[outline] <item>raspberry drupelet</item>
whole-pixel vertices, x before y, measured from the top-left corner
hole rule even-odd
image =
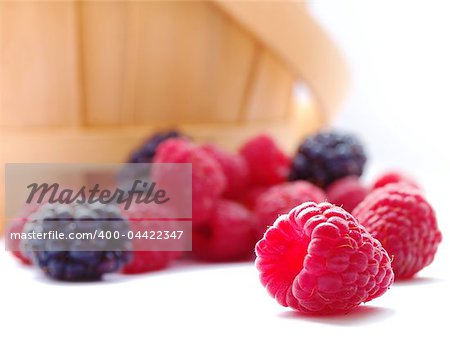
[[[267,231],[256,247],[257,260],[256,265],[259,272],[261,281],[271,295],[283,306],[287,306],[307,314],[325,314],[347,312],[362,303],[367,302],[384,294],[393,282],[393,274],[389,257],[379,242],[375,239],[347,211],[328,203],[307,202],[291,210],[289,214],[281,216]]]

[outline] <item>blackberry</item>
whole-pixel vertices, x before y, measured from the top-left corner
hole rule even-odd
[[[124,264],[131,260],[131,242],[127,235],[129,228],[128,222],[122,218],[119,208],[114,205],[85,204],[81,205],[67,204],[46,204],[33,214],[30,217],[24,228],[28,236],[27,240],[23,245],[37,266],[43,270],[46,275],[57,280],[76,281],[100,280],[103,274],[119,271]],[[73,234],[81,239],[70,239],[68,234]]]
[[[308,138],[300,146],[293,160],[289,176],[290,181],[300,180],[300,179],[309,181],[321,187],[325,187],[336,180],[350,175],[361,176],[367,159],[362,145],[358,139],[353,135],[334,132],[322,132]]]
[[[141,146],[132,153],[128,160],[129,163],[149,163],[153,162],[153,158],[155,154],[157,147],[163,142],[168,139],[173,138],[181,137],[181,134],[178,132],[173,130],[167,132],[157,133],[152,136],[145,141]]]

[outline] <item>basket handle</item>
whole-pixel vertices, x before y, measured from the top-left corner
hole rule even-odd
[[[291,68],[297,76],[309,86],[317,100],[325,118],[329,119],[336,113],[345,96],[349,86],[349,71],[341,53],[320,26],[309,13],[303,3],[295,1],[243,1],[213,0],[218,7],[257,36],[259,40],[276,54]]]

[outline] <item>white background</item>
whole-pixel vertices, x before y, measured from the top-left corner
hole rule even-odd
[[[0,314],[0,353],[2,359],[104,359],[183,358],[206,359],[254,358],[287,359],[296,358],[353,359],[386,357],[446,359],[450,358],[448,326],[450,320],[449,269],[447,258],[450,254],[447,238],[449,233],[449,162],[450,74],[450,7],[446,1],[356,1],[313,1],[312,9],[321,22],[328,28],[346,54],[352,70],[354,85],[347,102],[335,122],[337,127],[353,130],[362,136],[368,147],[372,159],[365,178],[369,180],[382,169],[400,168],[412,174],[422,183],[431,202],[435,205],[444,235],[444,241],[433,264],[412,281],[397,283],[383,296],[345,316],[313,318],[303,317],[276,304],[259,284],[252,264],[235,264],[215,266],[184,263],[155,274],[131,277],[110,276],[105,283],[60,285],[45,279],[37,273],[20,266],[5,252],[0,252],[0,287],[3,310]]]

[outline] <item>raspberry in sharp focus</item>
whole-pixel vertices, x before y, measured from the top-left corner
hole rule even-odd
[[[251,185],[274,185],[287,180],[289,169],[291,162],[288,156],[281,151],[272,138],[266,135],[261,135],[251,139],[245,143],[239,152],[244,158],[246,161],[249,169]]]
[[[351,213],[358,204],[366,197],[369,192],[368,188],[362,184],[359,177],[355,176],[350,176],[337,180],[327,187],[326,191],[327,195],[327,200],[331,203],[338,206],[342,206],[345,210]]]
[[[128,160],[129,163],[149,163],[153,162],[153,159],[155,155],[157,147],[163,142],[169,139],[181,137],[181,134],[178,132],[173,130],[161,133],[157,133],[152,136],[145,141],[140,147],[133,152]]]
[[[185,139],[169,139],[160,145],[157,150],[154,160],[155,163],[192,163],[192,219],[194,225],[200,224],[206,222],[211,215],[211,211],[216,204],[226,187],[226,178],[219,163],[205,151],[191,142]]]
[[[278,216],[287,213],[293,208],[305,202],[311,201],[316,202],[321,202],[325,200],[325,193],[318,187],[308,182],[300,180],[294,182],[275,185],[271,187],[257,198],[254,208],[255,215],[262,235],[264,233],[268,226],[272,225]]]
[[[397,183],[402,182],[407,184],[420,190],[420,186],[410,177],[406,175],[396,171],[390,171],[383,174],[377,178],[372,186],[372,190],[383,187],[384,186],[388,184]]]
[[[334,181],[341,178],[351,175],[361,176],[366,160],[366,156],[362,145],[357,138],[351,135],[334,132],[322,132],[306,139],[301,145],[293,160],[289,176],[290,181],[302,179],[307,180],[321,187],[326,187]]]
[[[52,238],[48,236],[35,237],[27,243],[27,247],[32,253],[34,263],[50,277],[58,280],[73,281],[83,281],[100,280],[103,274],[119,271],[118,270],[131,259],[131,242],[126,236],[129,228],[128,223],[121,216],[119,208],[113,205],[99,206],[92,204],[76,205],[46,204],[30,216],[29,220],[24,228],[24,232],[31,233],[51,234],[52,230],[65,235],[66,239]],[[112,236],[107,240],[106,232],[118,232],[120,236]],[[70,237],[85,237],[81,239],[70,239]],[[106,236],[101,236],[101,232]],[[79,234],[78,236],[69,234]]]
[[[228,198],[234,199],[240,195],[247,188],[249,181],[249,170],[247,164],[242,156],[238,154],[230,154],[220,149],[213,145],[205,145],[201,148],[214,158],[220,165],[227,180],[227,185],[223,195]]]
[[[208,223],[200,226],[193,229],[193,242],[192,251],[194,256],[199,259],[207,261],[233,261],[247,258],[252,254],[256,241],[255,225],[252,213],[240,204],[227,200],[221,200],[214,209],[212,216]]]
[[[438,246],[442,239],[442,235],[438,228],[436,216],[433,209],[420,191],[404,183],[387,185],[372,192],[357,207],[354,211],[354,215],[366,228],[370,233],[380,241],[393,259],[392,264],[395,273],[396,279],[407,278],[411,277],[433,261]]]
[[[375,239],[356,221],[354,217],[341,208],[328,203],[317,203],[309,202],[296,207],[287,215],[280,216],[267,231],[256,247],[257,260],[256,265],[259,272],[261,281],[271,295],[282,305],[310,314],[324,314],[346,312],[362,303],[367,302],[385,293],[393,281],[393,273],[388,255],[379,242]]]

